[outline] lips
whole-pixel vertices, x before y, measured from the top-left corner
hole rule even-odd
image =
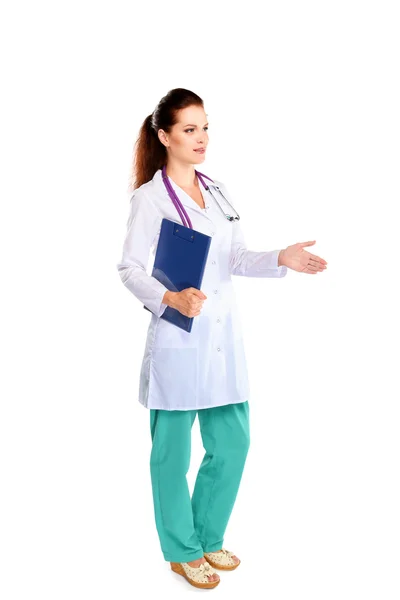
[[[201,149],[197,149],[193,150],[199,153],[203,153],[205,152],[205,148],[199,148]]]

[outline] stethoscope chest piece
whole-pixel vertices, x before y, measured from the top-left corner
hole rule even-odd
[[[225,218],[231,222],[241,220],[237,212],[225,196],[219,186],[213,182],[213,180],[206,175],[195,170],[197,176],[205,190],[209,192],[223,214]],[[166,164],[162,169],[162,178],[167,191],[181,218],[184,226],[193,229],[192,224],[188,214],[175,192],[166,173]],[[225,202],[236,214],[236,216],[232,216],[231,214],[225,212],[221,205],[211,190],[210,186],[205,183],[203,177],[212,182],[212,186],[216,189]]]
[[[227,220],[231,221],[239,221],[240,217],[238,213],[225,196],[219,186],[213,183],[213,187],[216,189],[223,199],[230,207],[236,215],[237,216],[233,216],[230,214],[225,212],[221,206],[217,199],[212,192],[210,188],[210,185],[207,185],[205,189],[210,192],[211,195],[222,212]]]

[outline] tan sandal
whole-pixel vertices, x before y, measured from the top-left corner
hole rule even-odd
[[[171,562],[171,569],[175,572],[185,577],[190,584],[198,588],[207,588],[205,589],[215,588],[220,583],[220,579],[213,581],[208,580],[208,576],[212,575],[216,572],[208,562],[201,563],[199,567],[193,567],[184,562],[182,563]]]
[[[204,552],[204,556],[211,566],[217,569],[226,570],[233,570],[239,566],[240,562],[239,558],[237,564],[232,557],[234,553],[222,548],[223,549],[217,552]]]

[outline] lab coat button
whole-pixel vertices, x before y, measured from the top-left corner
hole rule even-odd
[[[219,317],[217,320],[217,322],[220,322],[221,321]]]
[[[217,348],[218,353],[220,350],[220,348]]]
[[[213,236],[215,232],[211,232],[211,234],[209,235]]]
[[[215,295],[218,291],[217,288],[216,290],[214,290]]]
[[[214,260],[213,259],[212,264],[216,264],[216,261]]]

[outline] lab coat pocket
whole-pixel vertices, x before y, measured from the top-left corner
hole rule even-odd
[[[197,366],[198,356],[198,348],[154,348],[152,354],[152,390],[155,397],[159,398],[165,409],[184,409],[188,406],[193,406],[197,402],[198,382],[198,370]]]

